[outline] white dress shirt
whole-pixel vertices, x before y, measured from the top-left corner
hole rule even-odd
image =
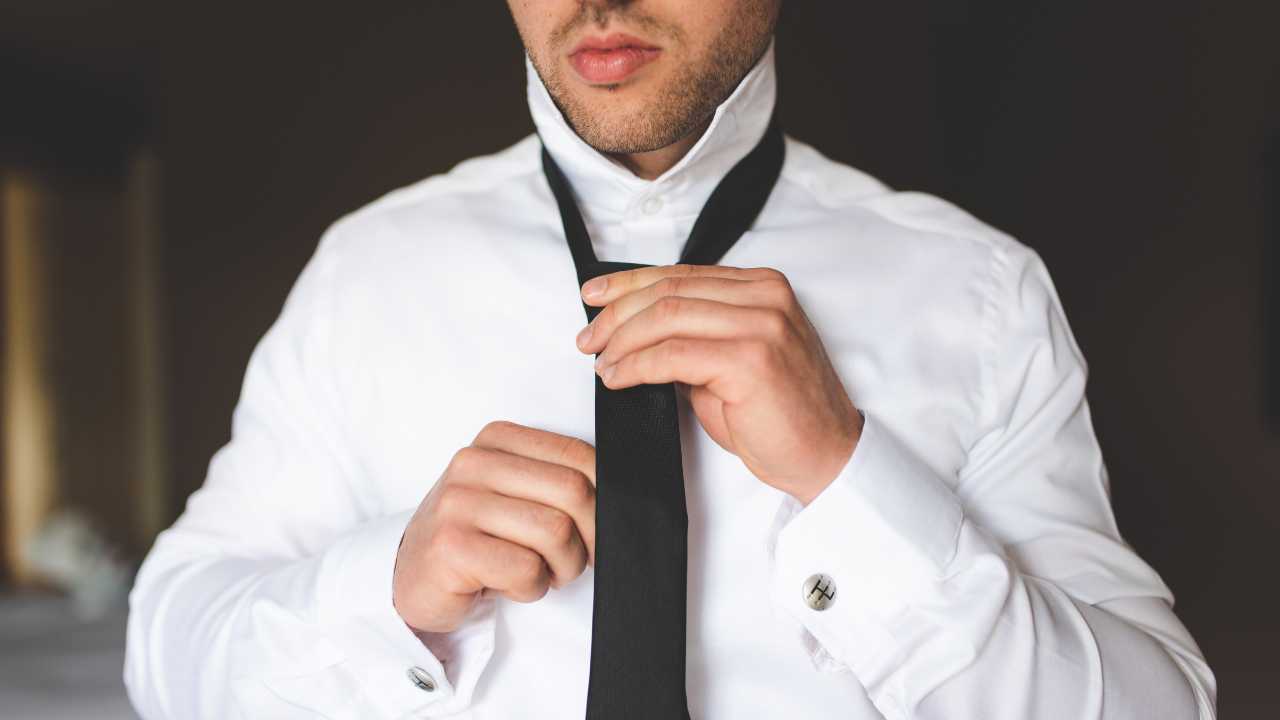
[[[759,718],[943,718],[955,720],[1215,717],[1215,678],[1173,611],[1169,589],[1120,537],[1109,505],[1107,476],[1085,400],[1086,368],[1043,262],[1033,251],[934,196],[897,191],[788,137],[783,172],[757,223],[722,259],[724,265],[776,267],[788,276],[866,425],[852,459],[808,507],[760,481],[703,431],[682,396],[680,423],[689,512],[688,699],[695,720]],[[593,572],[527,605],[486,594],[458,632],[417,637],[392,609],[391,578],[399,540],[411,514],[453,456],[489,421],[501,419],[594,441],[593,358],[574,347],[585,318],[559,215],[539,163],[540,138],[532,134],[509,148],[387,195],[332,225],[250,359],[228,443],[212,457],[204,484],[150,551],[132,591],[125,678],[132,700],[146,718],[581,718],[584,714],[591,632]],[[675,263],[698,211],[716,183],[762,136],[776,98],[772,47],[723,104],[692,151],[655,181],[639,179],[577,138],[528,67],[528,103],[538,132],[574,186],[600,260]],[[809,607],[801,587],[816,572],[833,580],[836,599],[823,611]]]

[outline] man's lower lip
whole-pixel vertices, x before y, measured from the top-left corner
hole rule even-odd
[[[589,83],[617,83],[624,80],[640,68],[657,58],[662,50],[636,47],[624,47],[607,50],[582,50],[571,55],[570,60],[579,76]]]

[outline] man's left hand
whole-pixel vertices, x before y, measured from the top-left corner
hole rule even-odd
[[[604,308],[578,336],[577,345],[583,353],[599,353],[595,368],[607,388],[618,389],[641,384],[680,383],[688,386],[691,405],[703,427],[719,445],[738,456],[758,479],[809,504],[836,476],[849,459],[859,439],[863,422],[834,370],[817,333],[802,310],[786,277],[775,269],[670,264],[605,274],[582,285],[583,302]]]

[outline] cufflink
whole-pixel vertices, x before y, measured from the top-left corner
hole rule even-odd
[[[810,576],[804,581],[802,589],[802,596],[808,607],[816,611],[823,611],[832,605],[836,598],[836,584],[830,576],[821,573],[817,573]]]
[[[437,688],[434,680],[431,675],[421,668],[414,666],[407,669],[406,673],[411,682],[420,689],[426,692],[432,692]]]

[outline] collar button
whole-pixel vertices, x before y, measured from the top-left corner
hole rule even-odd
[[[664,203],[660,197],[648,197],[643,203],[641,207],[642,211],[648,215],[654,215],[662,210]]]

